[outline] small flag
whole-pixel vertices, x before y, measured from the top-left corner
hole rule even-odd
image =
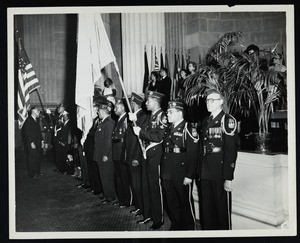
[[[186,66],[187,72],[189,70],[188,67],[190,60],[191,60],[190,51],[189,51],[186,58]]]
[[[169,66],[167,53],[165,53],[165,69],[166,67],[169,71]],[[168,73],[168,75],[169,75],[169,74]]]
[[[156,53],[156,47],[155,50],[155,56],[154,54],[155,58],[154,69],[154,71],[159,71],[160,69],[159,68],[159,64],[158,59]]]
[[[160,60],[160,69],[166,66],[164,66],[163,56],[162,49],[161,47]]]
[[[18,87],[18,124],[20,129],[21,129],[28,115],[28,111],[30,107],[30,98],[29,94],[36,89],[40,87],[40,84],[38,80],[32,65],[23,46],[21,39],[19,37],[18,42],[18,82],[19,80]]]
[[[186,68],[185,63],[185,62],[184,58],[185,60],[184,55],[182,50],[182,57],[181,70],[185,69]]]
[[[149,70],[147,56],[146,48],[145,46],[144,57],[145,72],[144,75],[143,87],[143,91],[144,93],[146,88],[147,88],[149,80]]]

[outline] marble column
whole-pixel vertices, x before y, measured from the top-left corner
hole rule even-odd
[[[161,49],[164,56],[165,50],[165,26],[164,13],[122,13],[121,17],[122,29],[122,45],[123,67],[123,78],[125,87],[127,94],[131,94],[132,91],[138,93],[142,92],[145,68],[144,63],[144,50],[146,46],[149,69],[149,73],[152,71],[151,68],[154,64],[154,51],[156,48],[156,55],[160,64],[160,57]],[[153,55],[151,55],[151,48],[153,51]]]

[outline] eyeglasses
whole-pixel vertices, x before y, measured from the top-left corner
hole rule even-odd
[[[211,103],[211,104],[215,102],[217,100],[222,100],[220,99],[214,99],[210,98],[212,99],[206,99],[206,103]]]

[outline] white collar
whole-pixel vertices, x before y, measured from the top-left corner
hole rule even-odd
[[[155,111],[155,112],[150,115],[153,116],[160,110],[162,109],[160,107],[159,109]]]
[[[222,109],[220,109],[220,110],[213,113],[211,113],[211,116],[214,118],[218,116],[222,111]]]
[[[118,119],[119,122],[126,114],[126,112],[124,112]]]
[[[184,119],[182,119],[178,121],[173,123],[174,127],[174,128],[178,126]]]
[[[138,109],[138,110],[133,113],[136,114],[141,110],[143,109],[141,108]]]

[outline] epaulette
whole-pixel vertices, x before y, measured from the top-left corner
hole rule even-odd
[[[166,128],[168,123],[167,122],[167,118],[166,113],[165,115],[162,111],[157,117],[157,118],[159,121],[159,125],[161,129]]]
[[[199,140],[199,135],[195,127],[191,124],[187,122],[185,124],[184,131],[185,140],[187,135],[188,135],[193,139],[194,143],[197,143]]]
[[[221,125],[222,129],[225,134],[230,136],[234,136],[235,132],[237,128],[237,122],[236,120],[232,115],[228,114],[224,114],[224,115],[221,120]]]

